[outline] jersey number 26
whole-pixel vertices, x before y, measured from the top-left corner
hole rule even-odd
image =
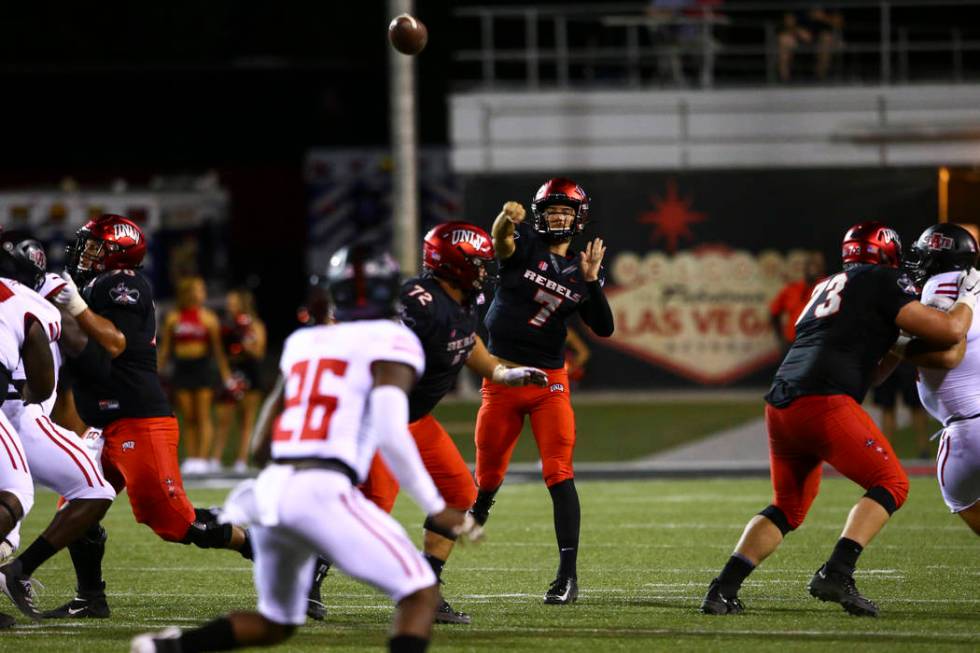
[[[303,404],[304,395],[308,395],[305,402],[306,409],[299,432],[299,440],[323,440],[328,438],[331,417],[337,408],[338,400],[336,396],[321,394],[320,389],[324,374],[331,374],[337,377],[343,377],[347,369],[347,362],[335,359],[320,359],[315,362],[314,372],[310,374],[310,364],[314,361],[305,360],[295,363],[290,370],[289,376],[286,380],[286,394],[283,406],[283,412]],[[276,423],[273,435],[273,441],[293,440],[295,431],[291,429],[282,429],[280,416]]]

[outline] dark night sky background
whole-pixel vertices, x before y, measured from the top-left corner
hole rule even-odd
[[[303,293],[302,244],[305,235],[306,193],[302,178],[302,157],[312,147],[383,146],[389,143],[386,27],[389,20],[385,0],[248,2],[243,0],[174,1],[165,2],[5,3],[0,8],[0,123],[4,128],[0,151],[0,189],[53,184],[68,174],[90,188],[121,176],[137,186],[156,174],[197,173],[214,167],[231,193],[231,264],[238,282],[249,272],[261,276],[268,310],[291,311]],[[518,0],[416,0],[416,14],[429,26],[429,45],[418,61],[422,144],[446,144],[447,95],[453,77],[452,48],[477,45],[476,24],[452,20],[450,7],[484,4],[527,6]],[[502,43],[516,44],[523,30],[519,22],[497,31]]]

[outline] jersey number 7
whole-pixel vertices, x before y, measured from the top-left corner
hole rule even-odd
[[[842,299],[840,295],[847,282],[847,273],[840,273],[817,284],[812,293],[810,300],[801,312],[796,322],[797,325],[809,316],[812,311],[813,318],[822,318],[837,313],[840,309]]]
[[[320,393],[322,377],[328,373],[338,377],[343,377],[347,369],[347,362],[335,359],[318,359],[312,376],[309,374],[311,361],[305,360],[295,363],[290,370],[286,383],[286,395],[283,407],[283,413],[292,408],[300,406],[305,403],[306,409],[299,432],[299,440],[326,440],[329,434],[330,420],[338,405],[338,397]],[[276,422],[273,441],[294,440],[295,430],[281,428],[282,415]],[[308,397],[304,400],[306,393]]]

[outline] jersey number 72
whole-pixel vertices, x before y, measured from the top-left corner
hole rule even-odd
[[[796,322],[797,326],[812,313],[813,318],[823,318],[836,313],[840,310],[842,299],[840,294],[844,289],[847,282],[847,274],[842,272],[819,283],[812,292],[810,300],[801,312]]]
[[[342,377],[346,374],[348,362],[335,359],[320,359],[315,362],[316,366],[312,374],[309,374],[311,361],[307,360],[299,361],[293,365],[286,380],[286,394],[283,406],[283,413],[292,408],[306,404],[306,409],[299,432],[299,440],[326,440],[329,434],[330,420],[338,405],[338,397],[330,395],[322,394],[320,389],[324,374]],[[281,428],[282,415],[276,423],[273,435],[273,441],[294,440],[295,430]],[[304,395],[308,395],[304,401]]]

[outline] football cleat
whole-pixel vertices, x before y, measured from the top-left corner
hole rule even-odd
[[[6,594],[22,613],[33,620],[38,620],[42,617],[34,605],[35,593],[31,578],[22,572],[22,564],[18,558],[10,563],[0,568],[0,589]]]
[[[553,581],[544,597],[544,604],[560,605],[574,603],[578,597],[578,587],[576,578],[559,576]]]
[[[5,613],[0,613],[0,629],[9,628],[15,625],[16,621],[14,617]]]
[[[495,500],[491,499],[484,504],[486,505],[480,505],[479,499],[469,511],[476,523],[481,527],[485,525],[489,517],[489,511],[495,503]]]
[[[321,586],[331,567],[331,563],[322,558],[317,558],[314,569],[314,573],[312,585],[308,597],[307,617],[317,621],[321,621],[325,620],[326,614],[326,606],[322,603]]]
[[[67,603],[57,608],[44,612],[41,616],[45,619],[109,618],[111,612],[104,593],[80,593]]]
[[[740,614],[744,612],[744,607],[737,596],[727,597],[721,594],[718,578],[712,580],[700,607],[700,612],[704,614],[716,615],[735,614]]]
[[[181,653],[181,646],[179,640],[182,631],[175,627],[169,627],[161,631],[154,633],[146,633],[136,636],[131,641],[130,653]]]
[[[435,614],[434,622],[445,624],[467,625],[471,624],[471,617],[466,613],[459,611],[455,611],[445,599],[442,599],[440,604]]]
[[[822,601],[829,601],[839,603],[845,611],[852,615],[877,617],[879,610],[875,603],[860,594],[857,589],[852,575],[829,569],[825,563],[814,575],[808,585],[809,594]]]

